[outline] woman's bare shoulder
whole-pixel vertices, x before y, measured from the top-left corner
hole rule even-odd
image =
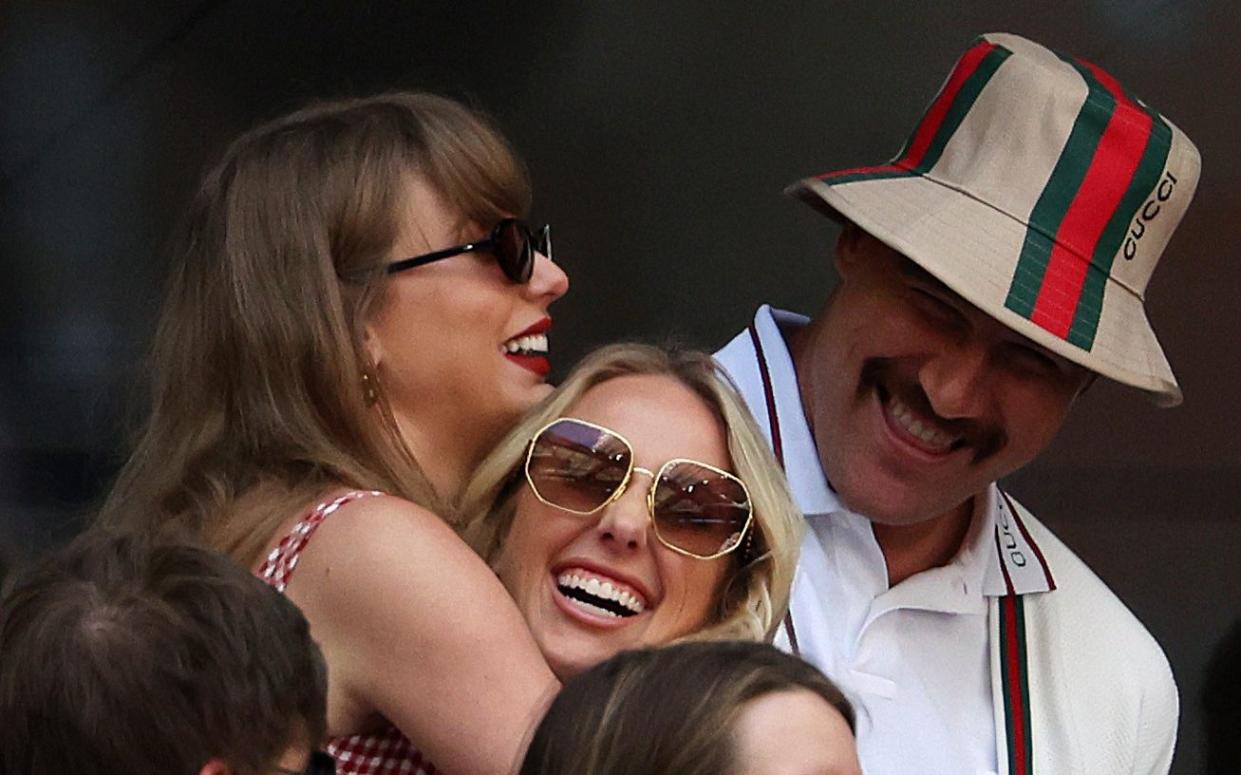
[[[331,581],[321,592],[335,596],[349,593],[358,585],[372,590],[390,581],[398,581],[404,587],[413,579],[433,573],[436,567],[442,572],[463,567],[465,571],[485,571],[485,565],[461,540],[447,523],[432,511],[405,499],[383,494],[358,498],[343,505],[320,524],[302,554],[294,581],[290,585],[291,594],[297,597],[295,588],[311,592],[321,586],[320,581]]]
[[[334,690],[355,719],[373,711],[392,721],[437,763],[456,771],[495,771],[497,762],[511,762],[521,738],[557,685],[514,603],[489,567],[433,512],[398,498],[375,496],[352,502],[323,522],[308,546],[287,591],[303,609],[327,659]],[[486,695],[491,699],[481,707],[476,698]],[[463,729],[471,730],[468,741],[460,736]]]

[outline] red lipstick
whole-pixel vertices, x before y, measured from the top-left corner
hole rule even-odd
[[[508,346],[516,340],[527,337],[543,336],[550,330],[552,323],[551,317],[544,317],[525,329],[512,336],[502,346],[504,356],[512,362],[532,372],[542,379],[549,374],[551,369],[550,362],[546,354],[547,347],[545,341],[538,345],[542,352],[537,351],[509,351]]]

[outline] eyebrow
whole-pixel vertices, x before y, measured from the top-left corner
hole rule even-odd
[[[929,286],[934,290],[947,296],[954,301],[981,312],[983,311],[978,308],[917,263],[903,254],[899,254],[900,258],[898,267],[901,274]]]
[[[901,259],[898,265],[900,273],[909,278],[925,284],[955,301],[1004,326],[1003,323],[967,300],[914,261],[903,254],[899,254]],[[1047,356],[1062,368],[1079,369],[1090,375],[1095,375],[1092,371],[1068,358],[1053,351],[1020,332],[1009,329],[1025,344],[1034,348],[1039,352]]]

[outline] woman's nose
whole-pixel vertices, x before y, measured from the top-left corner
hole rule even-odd
[[[643,471],[635,470],[632,475],[628,486],[622,495],[605,508],[596,527],[600,540],[617,551],[625,551],[643,548],[647,543],[650,524],[646,501],[646,491],[649,475]]]
[[[569,283],[567,275],[560,266],[550,258],[540,253],[536,253],[534,266],[530,281],[527,285],[529,293],[536,297],[545,299],[545,303],[549,304],[564,295],[568,291]]]

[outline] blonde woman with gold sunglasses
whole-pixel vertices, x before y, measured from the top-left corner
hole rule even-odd
[[[491,565],[516,602],[551,668],[562,681],[624,649],[665,644],[682,639],[764,639],[772,632],[786,608],[803,521],[789,498],[783,476],[749,415],[707,355],[687,352],[673,353],[641,345],[613,345],[588,356],[550,397],[524,418],[483,463],[463,496],[461,534]]]

